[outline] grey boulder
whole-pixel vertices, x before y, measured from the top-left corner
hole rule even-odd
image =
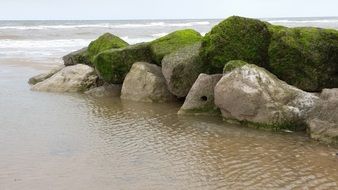
[[[193,45],[183,48],[175,52],[164,57],[162,61],[162,72],[165,78],[170,92],[176,96],[181,98],[186,97],[190,89],[201,72],[201,66],[199,54],[199,50],[202,44],[198,43]]]
[[[58,66],[45,73],[40,74],[30,78],[28,82],[29,84],[34,85],[47,79],[54,75],[54,74],[58,72],[65,67],[62,65],[60,66]]]
[[[248,64],[235,68],[235,69],[225,74],[215,87],[215,105],[220,108],[224,118],[250,122],[261,126],[270,127],[274,129],[280,129],[289,126],[294,126],[294,124],[303,123],[309,112],[318,101],[318,97],[310,93],[305,92],[290,85],[280,80],[275,76],[266,70],[255,65]]]
[[[66,67],[61,70],[49,78],[32,86],[31,90],[35,91],[58,92],[82,92],[88,89],[96,83],[97,77],[93,68],[89,66],[81,64],[76,64],[78,65],[70,66]]]
[[[221,74],[210,75],[204,74],[200,74],[197,79],[196,81],[190,90],[182,107],[181,108],[178,113],[181,114],[204,115],[220,115],[220,113],[219,109],[215,106],[214,101],[214,88],[223,75]]]
[[[123,83],[121,95],[122,100],[123,99],[136,101],[143,102],[166,102],[170,101],[174,99],[172,94],[170,93],[168,89],[160,67],[156,65],[144,62],[138,62],[133,64]]]
[[[91,96],[99,98],[106,97],[119,97],[121,93],[121,85],[111,84],[109,84],[105,83],[104,85],[90,89],[84,93]]]
[[[320,100],[313,110],[311,111],[307,120],[308,127],[308,131],[311,137],[311,138],[329,143],[338,143],[338,88],[334,89],[324,89],[320,95]]]

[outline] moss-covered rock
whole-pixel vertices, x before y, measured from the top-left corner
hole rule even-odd
[[[268,49],[270,42],[270,34],[266,23],[259,20],[234,16],[230,17],[214,27],[203,39],[202,42],[201,56],[209,73],[222,73],[223,68],[226,63],[232,60],[242,60],[264,67],[268,67]]]
[[[319,91],[324,88],[329,88],[338,87],[338,31],[326,29],[314,28],[286,28],[286,27],[270,25],[269,29],[272,35],[271,42],[269,49],[269,53],[270,71],[286,82],[297,87],[307,91]]]
[[[231,60],[233,61],[229,61],[228,64],[227,62],[223,69],[223,73],[226,73],[230,72],[236,68],[241,67],[249,63],[246,62],[241,60]]]
[[[73,65],[80,64],[92,65],[90,60],[89,59],[87,49],[87,47],[86,47],[79,50],[72,52],[68,54],[63,57],[64,64],[65,66],[69,66]]]
[[[201,41],[202,37],[201,34],[194,30],[190,29],[187,29],[183,30],[179,30],[169,34],[165,36],[150,42],[150,47],[153,55],[154,61],[155,59],[156,64],[161,65],[161,62],[164,56],[174,52],[188,45],[194,44],[195,43]]]
[[[87,52],[90,61],[91,59],[92,63],[94,61],[94,57],[101,52],[106,51],[104,50],[123,48],[129,45],[128,44],[128,43],[118,37],[114,35],[109,33],[105,33],[97,39],[89,44]]]
[[[152,62],[152,58],[150,49],[148,44],[144,43],[133,45],[124,48],[107,50],[95,56],[94,62],[95,68],[101,78],[105,81],[109,83],[118,84],[122,84],[124,79],[126,75],[129,71],[134,62]]]
[[[190,45],[181,49],[171,54],[165,56],[162,61],[162,72],[166,80],[169,89],[171,93],[180,98],[186,97],[190,89],[193,85],[199,75],[202,71],[201,66],[201,60],[199,54],[199,52],[201,45],[200,43],[195,43],[197,44]]]
[[[334,30],[309,27],[307,28],[290,28],[272,25],[258,20],[234,16],[225,20],[213,28],[202,40],[201,56],[206,70],[210,73],[221,73],[223,69],[231,69],[232,66],[223,66],[232,60],[241,60],[249,62],[265,68],[286,82],[303,90],[310,91],[319,91],[324,88],[331,88],[338,87],[338,31]]]

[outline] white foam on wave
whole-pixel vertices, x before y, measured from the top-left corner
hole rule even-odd
[[[294,24],[299,23],[338,23],[338,20],[336,19],[325,19],[321,20],[270,20],[267,22],[274,23],[296,23]]]
[[[57,29],[66,29],[87,28],[118,28],[122,29],[135,28],[159,27],[189,27],[199,25],[208,25],[211,23],[207,21],[198,21],[200,22],[195,21],[197,22],[176,23],[158,22],[154,22],[139,24],[134,23],[120,24],[103,23],[97,24],[93,24],[63,25],[47,25],[25,26],[21,25],[15,26],[2,26],[1,25],[0,30],[36,30]]]
[[[15,30],[38,30],[55,29],[66,29],[83,28],[109,28],[109,24],[94,24],[90,25],[46,25],[28,26],[4,26],[0,27],[0,30],[12,29]]]
[[[127,36],[123,36],[125,37],[121,37],[122,39],[130,44],[135,44],[144,42],[148,42],[153,40],[156,38],[149,38],[151,37],[147,38],[130,38]]]
[[[69,39],[49,40],[17,40],[3,39],[5,40],[0,40],[0,48],[12,48],[27,49],[25,48],[32,49],[51,48],[58,48],[77,47],[82,47],[87,46],[90,42],[92,40],[82,39]]]
[[[165,36],[169,34],[169,33],[164,32],[162,33],[152,34],[152,37],[157,38]]]

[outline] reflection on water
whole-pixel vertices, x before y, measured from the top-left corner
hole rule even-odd
[[[71,94],[58,94],[30,92],[25,80],[37,71],[2,66],[0,70],[0,129],[0,189],[194,189],[286,189],[303,188],[338,189],[338,158],[334,155],[338,148],[319,144],[310,140],[303,134],[272,133],[223,123],[220,118],[192,117],[177,116],[179,105],[134,103],[117,99],[94,99],[83,95]]]

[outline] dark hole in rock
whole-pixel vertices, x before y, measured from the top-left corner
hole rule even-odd
[[[208,100],[207,96],[202,96],[200,99],[203,101],[207,101]]]

